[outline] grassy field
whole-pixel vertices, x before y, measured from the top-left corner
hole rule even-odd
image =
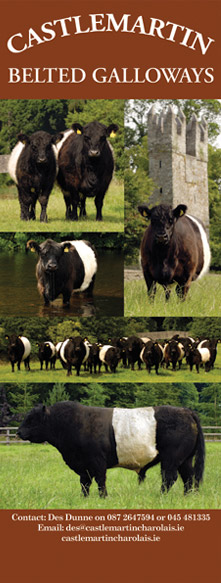
[[[81,231],[88,232],[124,232],[124,191],[123,184],[114,179],[111,184],[104,198],[103,213],[103,222],[95,221],[96,209],[93,198],[87,198],[86,204],[87,214],[87,219],[76,221],[65,221],[65,212],[66,209],[62,193],[58,187],[54,188],[50,196],[47,209],[48,219],[48,223],[40,223],[40,206],[38,202],[36,208],[36,221],[20,221],[20,208],[17,195],[17,190],[15,186],[10,187],[6,193],[0,195],[0,231],[10,232],[14,231],[35,232],[77,232]]]
[[[107,482],[108,496],[105,500],[99,498],[96,483],[92,484],[90,496],[86,499],[82,496],[78,476],[65,465],[59,452],[50,445],[26,444],[20,445],[0,446],[1,480],[0,492],[1,508],[7,509],[56,508],[67,508],[101,509],[110,508],[159,509],[174,508],[207,509],[220,508],[220,482],[219,478],[220,470],[220,451],[221,445],[217,443],[207,443],[206,448],[206,459],[204,481],[200,488],[199,492],[191,492],[187,496],[183,496],[183,484],[180,476],[168,494],[160,494],[161,477],[159,465],[149,470],[145,482],[138,486],[136,473],[127,470],[115,468],[107,471]]]
[[[127,317],[147,316],[145,317],[155,316],[168,317],[172,316],[181,317],[208,317],[221,316],[221,276],[216,274],[209,274],[202,279],[192,284],[188,293],[187,299],[183,302],[178,299],[175,290],[175,284],[172,289],[170,300],[166,303],[165,296],[162,286],[158,285],[154,302],[150,302],[147,296],[147,290],[145,282],[143,278],[139,280],[133,280],[125,283],[124,292],[124,315]]]
[[[47,370],[40,371],[40,366],[38,361],[34,361],[30,363],[31,371],[25,371],[23,362],[21,365],[21,371],[11,372],[11,367],[10,363],[5,363],[0,365],[0,381],[9,382],[48,382],[52,383],[57,382],[81,382],[86,383],[91,381],[100,382],[152,382],[216,382],[221,382],[221,345],[218,345],[218,351],[214,369],[206,374],[203,367],[197,375],[195,368],[191,373],[184,360],[180,370],[172,371],[172,368],[166,369],[161,367],[157,376],[154,369],[149,374],[143,364],[139,372],[136,362],[134,372],[129,369],[124,369],[120,362],[115,374],[110,372],[106,373],[103,366],[100,373],[91,375],[81,367],[80,375],[78,378],[74,369],[72,372],[72,376],[68,377],[59,360],[57,361],[55,370]]]

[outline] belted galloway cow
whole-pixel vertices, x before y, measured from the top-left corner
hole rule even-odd
[[[72,292],[83,292],[88,295],[92,295],[97,267],[97,261],[95,249],[88,241],[67,241],[59,243],[49,239],[40,244],[32,240],[28,241],[25,249],[37,252],[39,257],[36,269],[37,286],[39,293],[43,296],[45,305],[49,305],[50,301],[54,301],[61,293],[63,296],[63,304],[68,306]]]
[[[12,368],[12,372],[14,372],[14,367],[17,362],[17,367],[20,372],[20,368],[21,362],[24,362],[25,368],[26,370],[30,370],[30,366],[29,362],[30,360],[31,346],[30,341],[26,337],[22,335],[18,336],[15,333],[10,336],[5,336],[8,341],[8,356],[11,363]]]
[[[18,142],[12,151],[8,165],[8,171],[11,177],[17,185],[18,194],[21,212],[20,215],[21,220],[35,220],[35,210],[37,199],[41,206],[40,222],[47,222],[47,215],[46,211],[49,197],[57,174],[57,151],[55,145],[62,137],[61,133],[53,136],[44,131],[38,131],[29,136],[20,132],[18,136]]]
[[[57,178],[58,183],[63,193],[66,206],[66,219],[78,220],[78,214],[77,209],[80,204],[80,217],[86,216],[86,210],[85,205],[86,197],[95,197],[96,215],[96,221],[102,221],[102,212],[103,200],[113,175],[114,165],[113,153],[110,145],[107,139],[111,133],[118,131],[118,127],[115,123],[107,126],[97,121],[93,121],[83,126],[78,123],[74,123],[71,130],[64,133],[64,137],[57,145],[59,170]]]
[[[179,473],[183,481],[185,493],[192,488],[194,482],[197,489],[203,477],[204,465],[204,439],[198,416],[190,409],[166,406],[147,407],[132,409],[89,407],[76,402],[64,401],[49,407],[40,405],[31,410],[24,419],[18,430],[18,434],[20,438],[36,443],[41,443],[46,441],[58,449],[67,465],[80,476],[80,483],[84,496],[88,496],[92,478],[96,480],[100,496],[105,497],[107,493],[106,486],[106,472],[108,468],[121,467],[137,471],[140,483],[144,480],[146,471],[160,462],[161,466],[162,483],[161,492],[168,491],[177,479]],[[196,461],[193,466],[193,457]]]
[[[146,284],[149,297],[153,300],[156,292],[156,283],[161,284],[165,291],[166,301],[170,296],[170,292],[169,285],[176,282],[176,292],[179,298],[185,299],[190,286],[191,282],[199,279],[208,272],[210,261],[210,250],[205,230],[203,225],[200,220],[190,215],[186,215],[187,206],[183,204],[179,204],[174,210],[170,205],[162,204],[156,206],[151,209],[145,203],[139,205],[138,209],[141,215],[151,220],[149,227],[145,231],[141,244],[141,264]]]

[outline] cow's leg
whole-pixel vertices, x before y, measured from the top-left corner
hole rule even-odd
[[[46,211],[48,202],[49,193],[43,193],[45,194],[40,194],[40,196],[38,198],[39,202],[41,206],[40,221],[41,222],[47,222],[47,215]]]
[[[165,491],[169,492],[169,490],[176,481],[178,476],[177,468],[175,467],[169,466],[168,461],[167,463],[161,462],[161,470],[162,480],[161,493],[165,493]]]
[[[11,362],[12,370],[13,373],[14,371],[14,362]]]
[[[98,221],[102,221],[103,219],[102,214],[102,210],[104,194],[100,194],[95,197],[95,198],[96,214],[96,220]]]
[[[35,202],[31,204],[31,206],[29,210],[29,220],[35,220],[36,218],[35,210],[36,204],[36,200]]]
[[[43,362],[41,359],[40,364],[40,370],[43,370]]]
[[[29,205],[23,202],[19,196],[20,208],[20,216],[21,220],[25,220],[28,221],[29,219]]]
[[[139,356],[138,359],[138,370],[141,370],[141,366],[142,362]]]
[[[86,214],[86,197],[83,195],[81,195],[80,198],[80,218],[88,216]]]
[[[25,368],[28,370],[30,370],[30,356],[29,356],[24,360],[25,366]]]
[[[70,306],[70,302],[71,292],[69,289],[65,289],[63,292],[63,305],[67,307]]]
[[[86,497],[89,495],[89,491],[92,480],[88,472],[86,471],[80,475],[80,482],[83,495]]]
[[[169,289],[168,288],[166,285],[163,285],[163,287],[165,294],[165,298],[167,302],[170,298],[171,290]]]
[[[67,220],[71,220],[72,211],[71,202],[70,196],[69,193],[65,193],[63,190],[63,194],[66,207],[66,212],[65,216]]]
[[[156,282],[155,282],[147,269],[143,267],[143,273],[147,288],[147,290],[148,298],[152,301],[154,300],[156,292]]]
[[[21,361],[18,361],[17,363],[17,367],[18,371],[20,371],[20,367]]]
[[[76,366],[76,370],[77,372],[76,373],[78,377],[80,374],[80,370],[81,364],[77,364]]]
[[[67,369],[67,376],[71,376],[72,374],[72,365],[69,363],[68,362]]]
[[[181,464],[178,469],[179,472],[184,484],[184,495],[192,489],[193,481],[193,472],[192,461],[192,457],[191,457]]]
[[[106,482],[106,467],[102,466],[104,467],[100,469],[96,472],[95,477],[95,479],[98,485],[99,496],[103,498],[105,498],[107,495]]]

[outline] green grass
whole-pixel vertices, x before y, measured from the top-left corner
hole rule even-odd
[[[183,496],[183,484],[180,476],[168,494],[160,495],[161,478],[159,465],[149,470],[145,482],[138,486],[136,473],[128,470],[115,468],[107,471],[107,482],[108,496],[105,500],[99,498],[96,483],[92,484],[89,498],[85,499],[81,494],[79,481],[79,477],[65,465],[59,452],[50,445],[25,444],[21,445],[0,446],[1,480],[0,492],[1,508],[7,509],[58,508],[111,509],[115,508],[128,509],[174,508],[185,509],[205,509],[220,508],[220,482],[219,478],[220,468],[220,453],[221,443],[207,443],[206,448],[206,459],[204,481],[200,488],[199,492],[191,492],[187,496]]]
[[[81,367],[80,376],[77,376],[75,370],[72,371],[72,376],[68,377],[66,371],[62,367],[60,361],[56,361],[56,370],[40,371],[40,367],[39,362],[35,361],[30,363],[31,371],[25,371],[23,362],[21,365],[21,371],[17,371],[17,366],[14,373],[11,372],[11,367],[10,363],[5,363],[0,365],[0,381],[9,382],[48,382],[52,383],[57,382],[69,382],[86,383],[91,381],[98,382],[145,382],[200,382],[220,382],[221,358],[221,345],[218,345],[218,351],[214,369],[207,373],[202,367],[198,375],[195,369],[191,372],[187,366],[184,359],[180,370],[173,371],[172,368],[167,369],[159,367],[159,373],[157,376],[153,368],[149,375],[143,363],[142,368],[139,372],[136,362],[134,372],[129,369],[124,369],[120,363],[115,374],[110,372],[106,373],[103,366],[100,373],[90,375],[89,373],[84,371],[83,367]]]
[[[175,284],[172,288],[170,300],[166,303],[165,296],[162,286],[158,285],[154,302],[150,301],[147,296],[147,289],[144,279],[125,282],[124,293],[124,315],[127,317],[147,316],[145,317],[155,316],[168,317],[172,316],[181,317],[208,317],[221,316],[221,279],[220,275],[214,274],[209,274],[202,279],[192,284],[188,293],[186,300],[183,302],[178,299],[175,290]]]
[[[0,195],[0,231],[10,232],[14,231],[29,232],[68,232],[124,232],[124,189],[122,183],[114,179],[111,183],[104,199],[103,212],[103,222],[95,221],[96,213],[96,209],[93,198],[86,198],[87,219],[76,221],[65,221],[65,211],[66,209],[62,193],[58,187],[54,188],[50,196],[47,209],[48,223],[40,223],[40,206],[38,202],[36,208],[36,221],[20,221],[20,208],[17,194],[17,190],[15,186],[11,187],[8,191]]]

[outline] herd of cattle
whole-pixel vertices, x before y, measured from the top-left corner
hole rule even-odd
[[[194,365],[198,374],[201,366],[205,367],[205,372],[209,372],[214,366],[217,353],[217,345],[219,340],[211,338],[197,339],[175,335],[169,340],[158,342],[146,337],[141,338],[135,335],[129,337],[109,338],[107,343],[91,343],[88,338],[84,339],[80,336],[72,337],[59,342],[55,345],[49,340],[40,343],[38,354],[41,370],[45,362],[45,369],[55,368],[56,359],[59,359],[68,376],[72,375],[72,368],[76,370],[77,377],[82,367],[91,374],[99,372],[104,364],[105,371],[115,373],[120,361],[124,368],[134,369],[136,362],[140,370],[143,362],[149,374],[153,367],[158,375],[160,366],[168,368],[171,364],[173,372],[180,367],[184,358],[192,372]],[[25,337],[14,335],[7,337],[8,341],[8,357],[12,367],[13,373],[16,362],[19,371],[21,362],[24,362],[25,368],[30,371],[31,342]]]
[[[17,186],[20,209],[20,220],[36,220],[35,210],[37,199],[41,206],[40,222],[47,222],[47,208],[48,200],[56,179],[63,193],[66,209],[66,219],[74,221],[78,220],[78,206],[80,210],[79,217],[86,217],[86,197],[95,197],[96,215],[96,220],[101,222],[103,200],[113,175],[114,163],[112,149],[107,138],[117,132],[118,127],[115,123],[107,126],[97,121],[92,121],[83,127],[78,123],[74,123],[70,129],[53,136],[44,131],[38,131],[29,136],[23,133],[18,134],[18,142],[12,151],[7,170]]]

